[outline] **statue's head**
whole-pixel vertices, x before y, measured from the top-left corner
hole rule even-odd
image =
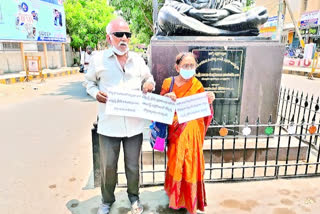
[[[117,55],[122,55],[128,52],[129,48],[129,45],[128,47],[130,41],[131,35],[130,29],[128,23],[122,18],[116,18],[109,23],[106,28],[107,35],[106,36],[107,41],[112,47],[114,51]]]

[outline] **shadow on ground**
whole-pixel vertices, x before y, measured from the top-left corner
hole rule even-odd
[[[65,100],[77,99],[82,101],[85,102],[95,102],[95,101],[91,96],[87,94],[85,87],[81,84],[83,84],[83,81],[78,81],[76,82],[71,82],[63,84],[60,87],[56,92],[52,93],[44,94],[46,96],[66,96]]]
[[[144,191],[140,193],[140,200],[144,207],[144,214],[185,214],[187,210],[183,209],[179,210],[175,210],[168,208],[168,198],[163,190],[158,190],[154,191]],[[75,199],[71,200],[66,204],[67,208],[71,211],[72,214],[96,214],[98,210],[99,205],[101,202],[101,196],[96,196],[84,201],[79,201]],[[120,190],[122,191],[116,193],[116,201],[113,205],[110,214],[130,214],[130,204],[125,190]]]

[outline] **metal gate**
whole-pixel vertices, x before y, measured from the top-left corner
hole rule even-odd
[[[258,117],[254,122],[247,117],[245,124],[239,124],[236,116],[232,125],[211,125],[209,129],[216,129],[211,133],[220,133],[220,136],[206,136],[203,148],[205,163],[205,182],[212,182],[241,181],[285,178],[319,176],[320,145],[318,140],[319,136],[320,123],[319,106],[319,98],[310,97],[287,89],[281,89],[278,109],[278,122],[273,125],[271,115],[267,124],[262,124]],[[164,183],[167,160],[166,153],[152,150],[147,139],[143,143],[140,161],[140,170],[141,176],[140,180],[141,186],[148,186],[161,185]],[[99,153],[98,140],[95,127],[92,131],[93,143],[94,168],[95,186],[100,186]],[[124,168],[119,167],[118,176],[118,186],[126,186],[126,182]]]

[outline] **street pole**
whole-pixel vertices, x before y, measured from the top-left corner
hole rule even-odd
[[[65,44],[66,43],[62,43],[61,45],[62,51],[61,49],[62,53],[63,63],[63,67],[67,67],[66,59]]]
[[[279,0],[278,18],[277,27],[277,37],[276,37],[279,42],[280,43],[281,43],[281,39],[282,35],[284,22],[286,10],[286,4],[284,0]]]
[[[315,52],[314,57],[312,63],[312,67],[311,71],[308,75],[308,79],[314,80],[313,75],[315,72],[317,67],[320,54],[320,52]]]
[[[158,12],[158,0],[153,0],[153,26],[156,27],[157,18]]]
[[[288,0],[284,0],[287,6],[290,16],[295,28],[295,30],[298,35],[300,42],[301,45],[304,49],[305,45],[304,40],[303,40],[298,27],[292,11],[291,8],[290,4],[289,4]]]
[[[22,59],[23,68],[26,73],[26,77],[25,81],[28,81],[29,79],[29,73],[27,69],[25,55],[24,50],[24,46],[23,42],[20,42],[21,55]]]
[[[48,68],[48,63],[47,48],[47,43],[45,42],[43,43],[44,51],[44,56],[45,66],[47,70]]]

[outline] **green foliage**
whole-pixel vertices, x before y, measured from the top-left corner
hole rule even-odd
[[[134,48],[135,45],[140,43],[139,39],[134,35],[136,34],[133,34],[131,38],[129,46],[130,50],[134,50],[135,46]]]
[[[116,8],[116,10],[121,11],[120,14],[129,22],[131,30],[137,39],[136,41],[131,41],[132,44],[142,43],[149,44],[151,38],[154,33],[153,20],[153,7],[152,0],[109,0],[110,4]],[[162,5],[165,0],[158,0],[159,4]]]
[[[66,16],[66,24],[67,32],[71,38],[71,46],[77,49],[80,47],[84,48],[89,45],[93,47],[96,47],[98,43],[105,41],[106,34],[105,29],[106,25],[115,17],[114,13],[114,8],[107,5],[106,0],[65,0],[64,5]]]
[[[145,51],[143,49],[135,48],[134,47],[134,52],[143,53]]]
[[[252,6],[255,2],[255,0],[247,0],[246,3],[247,8],[248,7]]]
[[[247,0],[246,2],[246,6],[245,6],[243,11],[245,12],[251,9],[252,9],[253,5],[254,7],[255,1],[256,0]]]

